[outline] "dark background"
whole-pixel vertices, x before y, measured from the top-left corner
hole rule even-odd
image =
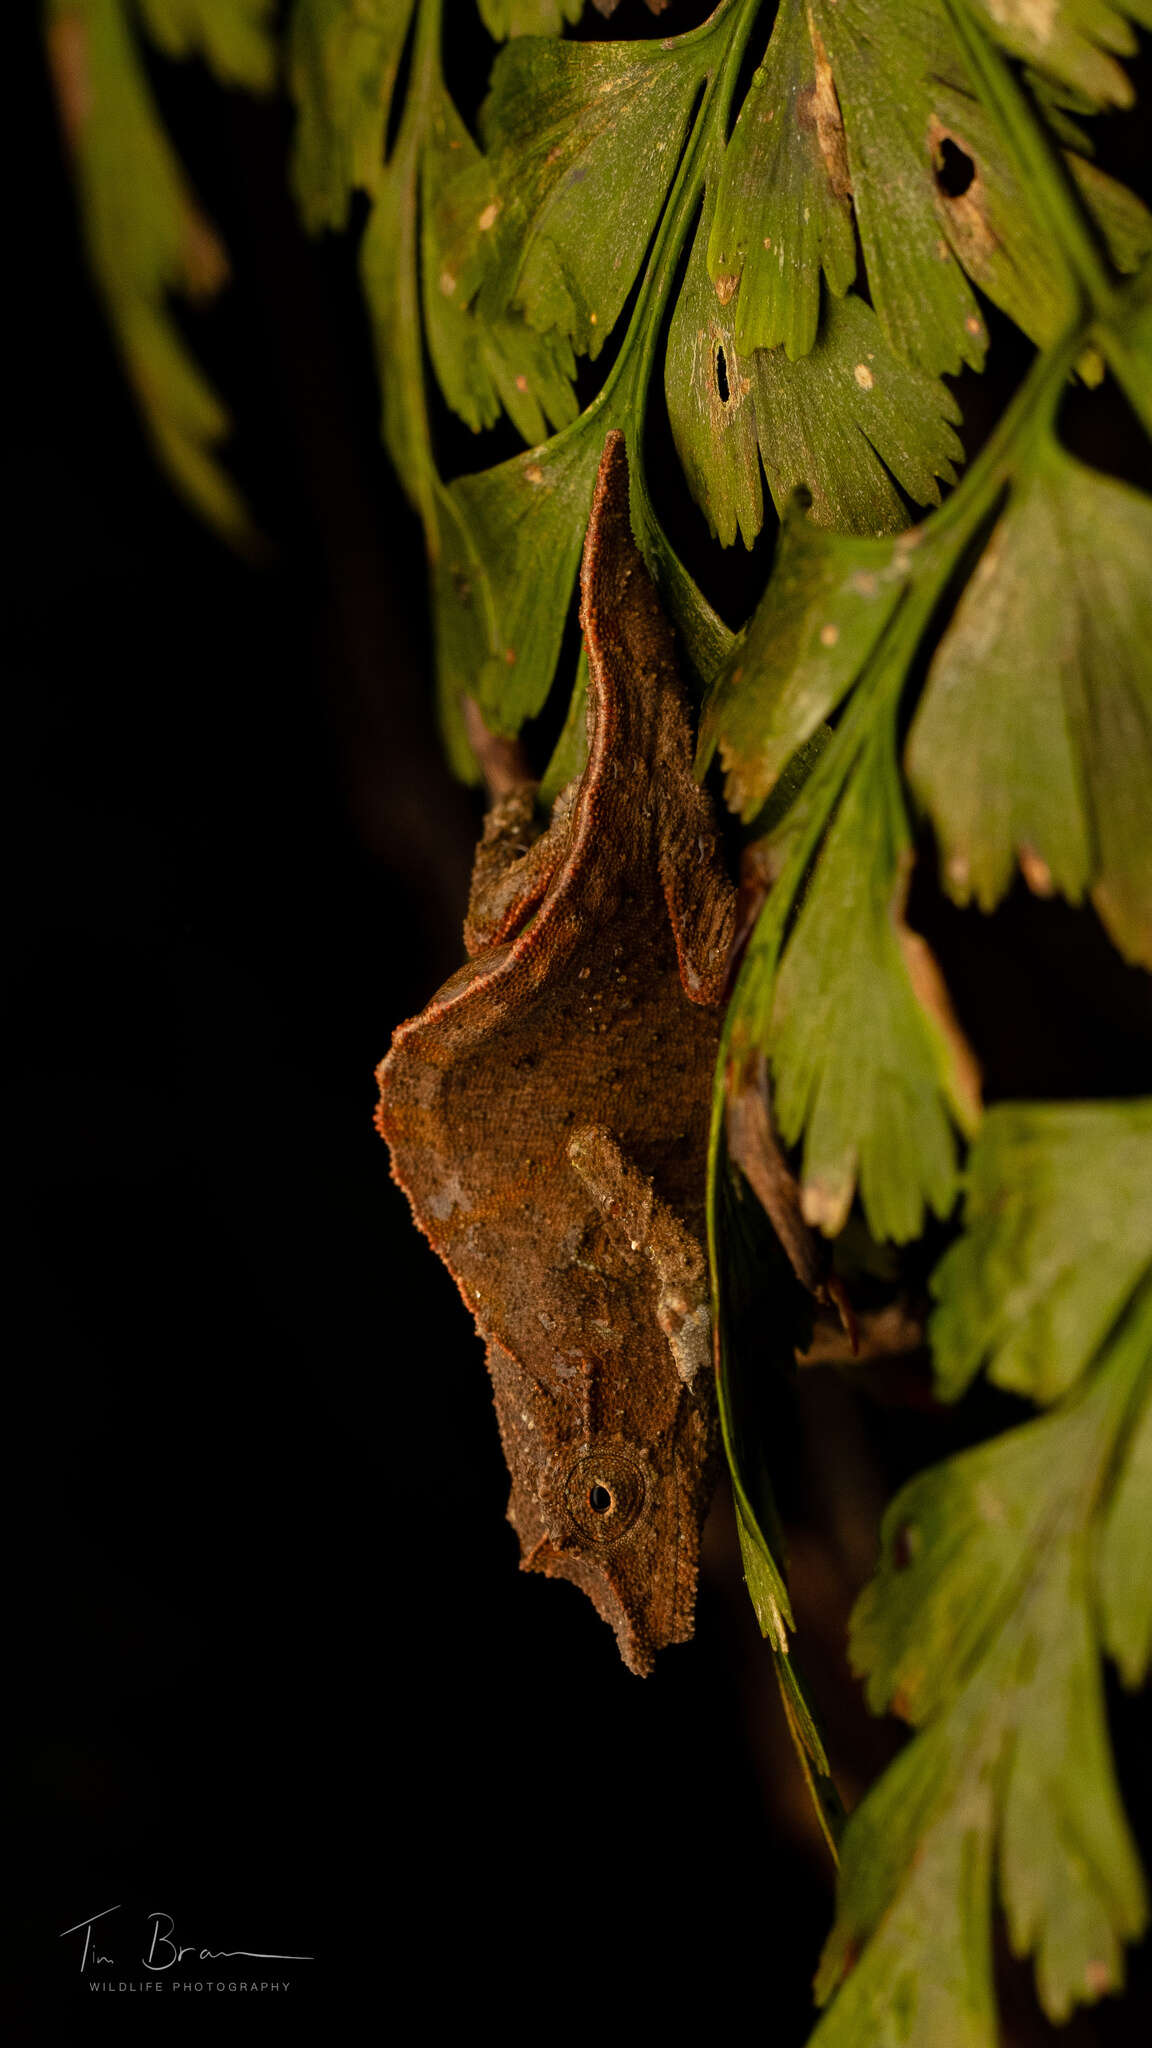
[[[167,119],[234,260],[234,286],[187,330],[238,421],[230,459],[271,547],[259,567],[237,562],[184,511],[156,471],[88,281],[38,48],[30,29],[20,77],[28,135],[11,326],[20,364],[7,389],[17,553],[10,608],[8,1125],[14,1196],[9,1383],[16,1897],[6,1924],[16,2041],[235,2031],[246,2039],[356,2039],[416,1998],[421,2028],[500,2021],[515,2041],[576,2026],[591,2038],[741,2004],[778,2048],[806,2039],[808,1988],[830,1912],[830,1873],[807,1816],[745,1593],[726,1503],[708,1531],[697,1638],[640,1683],[621,1667],[610,1635],[575,1589],[520,1575],[481,1350],[451,1282],[415,1232],[371,1124],[375,1068],[397,1020],[417,1009],[460,957],[459,924],[479,803],[448,780],[432,722],[420,537],[378,449],[376,388],[350,247],[302,240],[285,191],[286,111],[218,91],[195,67],[154,68]],[[779,1443],[807,1656],[851,1798],[899,1740],[864,1717],[840,1650],[847,1606],[873,1563],[876,1522],[890,1482],[949,1447],[949,1421],[915,1410],[884,1419],[823,1370],[809,1374]],[[118,1973],[138,1980],[145,1914],[164,1909],[188,1942],[309,1952],[280,1999],[151,2001],[85,1991],[70,1923],[116,1903]],[[1023,970],[1010,923],[999,952],[1036,1017],[1053,1008],[1044,963]],[[1138,1062],[1138,998],[1115,982],[1114,1059]],[[1045,2040],[1019,1976],[1008,1979],[1013,2041]],[[1131,2039],[1114,2009],[1058,2037],[1079,2042]],[[1064,924],[1053,959],[1096,942]]]

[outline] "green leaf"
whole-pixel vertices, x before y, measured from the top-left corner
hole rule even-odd
[[[434,465],[425,402],[418,245],[419,128],[414,125],[403,131],[397,148],[381,177],[359,254],[362,287],[372,320],[382,399],[383,439],[406,491],[422,517],[430,548],[436,543],[438,478]]]
[[[820,38],[805,10],[784,6],[779,10],[763,65],[756,71],[726,151],[707,248],[707,271],[722,307],[732,307],[733,344],[741,355],[782,345],[790,359],[806,354],[815,341],[819,316],[821,270],[833,295],[843,295],[855,277],[856,256],[846,151],[835,88]]]
[[[907,587],[917,534],[892,542],[829,534],[815,526],[798,503],[784,519],[769,585],[747,628],[713,682],[701,722],[696,768],[703,774],[717,746],[725,769],[727,803],[748,823],[756,816],[790,758],[836,709],[866,667]]]
[[[722,1136],[728,1064],[723,1049],[715,1073],[707,1194],[708,1229],[716,1327],[716,1384],[721,1435],[731,1476],[739,1542],[748,1590],[762,1635],[769,1642],[788,1725],[825,1836],[834,1855],[844,1816],[816,1719],[790,1655],[790,1636],[796,1627],[782,1566],[783,1540],[764,1458],[755,1393],[763,1394],[765,1370],[792,1368],[792,1345],[797,1334],[796,1296],[799,1291],[759,1204],[746,1201],[729,1169]],[[765,1336],[764,1299],[771,1296],[773,1311]],[[751,1353],[755,1358],[754,1374],[744,1368]]]
[[[485,571],[473,537],[455,501],[437,476],[432,485],[432,522],[428,532],[431,607],[435,625],[437,705],[442,735],[452,772],[473,785],[484,779],[468,734],[464,699],[475,694],[474,680],[488,653]]]
[[[1152,751],[1152,501],[1129,487],[1096,474],[1050,445],[1017,485],[937,653],[908,743],[908,774],[940,837],[943,882],[955,900],[992,908],[1009,888],[1018,862],[1033,889],[1078,901],[1087,889],[1114,941],[1128,959],[1152,966],[1152,839],[1147,828]]]
[[[510,734],[542,708],[550,689],[576,578],[595,478],[608,424],[591,411],[563,434],[490,470],[456,480],[446,492],[459,524],[437,580],[437,630],[449,655],[446,688],[474,695],[489,729]],[[455,648],[468,651],[459,669],[452,657]],[[459,544],[466,535],[468,554]]]
[[[202,54],[222,83],[268,91],[276,79],[277,51],[274,30],[276,0],[135,0],[135,6],[153,43],[171,58]]]
[[[538,796],[542,804],[551,805],[564,788],[582,773],[586,764],[588,751],[587,708],[588,668],[586,644],[582,642],[565,722],[539,786]]]
[[[1054,2021],[1124,1983],[1123,1943],[1140,1937],[1148,1918],[1141,1867],[1126,1824],[1112,1763],[1091,1598],[1091,1545],[1081,1533],[1048,1537],[1054,1547],[1029,1603],[1027,1634],[1021,1617],[1000,1657],[999,1690],[1015,1721],[1002,1791],[999,1857],[1000,1885],[1013,1951],[1035,1956],[1037,1996]]]
[[[1134,22],[1152,30],[1152,7],[1147,0],[1051,0],[1051,4],[1037,7],[1032,0],[969,0],[969,4],[981,13],[989,32],[1013,55],[1023,59],[1086,96],[1091,104],[1131,105],[1133,87],[1115,57],[1135,55],[1139,44],[1128,23]]]
[[[435,571],[435,607],[442,688],[474,696],[490,729],[511,734],[543,708],[551,687],[580,561],[595,478],[606,435],[618,419],[602,403],[589,408],[573,426],[539,446],[492,469],[455,480],[444,495],[452,522],[440,521],[444,539]],[[639,459],[632,459],[632,525],[694,665],[722,660],[731,637],[682,567],[652,515]]]
[[[695,237],[685,278],[672,317],[665,360],[665,392],[673,438],[689,489],[704,513],[711,531],[725,547],[733,544],[738,530],[750,549],[763,524],[757,400],[751,362],[747,364],[736,354],[733,336],[734,322],[710,286],[705,263],[711,203],[709,194]]]
[[[669,542],[652,506],[642,460],[642,427],[631,407],[625,422],[633,454],[630,466],[632,523],[634,532],[662,601],[678,631],[689,662],[701,684],[707,685],[730,655],[735,637],[693,580]]]
[[[786,1585],[771,1548],[746,1500],[737,1498],[736,1509],[738,1534],[746,1584],[761,1633],[779,1655],[787,1652],[790,1632],[795,1626]]]
[[[1135,274],[1152,251],[1152,215],[1142,201],[1125,186],[1109,176],[1081,155],[1065,151],[1065,161],[1081,199],[1103,236],[1113,266],[1123,275]]]
[[[433,367],[446,400],[474,431],[494,425],[503,406],[530,446],[545,439],[551,425],[559,428],[575,418],[578,408],[571,382],[576,370],[571,348],[562,337],[537,335],[517,313],[479,320],[472,304],[483,279],[485,263],[494,251],[491,240],[475,232],[476,215],[482,219],[493,193],[489,170],[447,93],[441,90],[426,113],[421,168],[422,277],[425,330]]]
[[[938,1390],[948,1400],[962,1394],[982,1365],[997,1385],[1046,1403],[1058,1398],[1084,1373],[1152,1262],[1152,1104],[1148,1103],[1001,1105],[988,1112],[966,1169],[965,1232],[939,1265],[931,1283],[938,1303],[931,1325]]]
[[[583,8],[583,0],[478,0],[480,14],[485,26],[494,39],[499,40],[526,35],[560,35],[565,22],[572,23],[578,20]]]
[[[386,445],[424,522],[432,573],[441,720],[454,765],[470,778],[477,773],[463,718],[463,697],[474,696],[494,731],[513,731],[547,699],[582,544],[591,486],[606,432],[623,426],[633,447],[632,512],[637,536],[692,663],[709,678],[731,647],[731,634],[680,563],[650,505],[637,448],[661,298],[671,273],[651,274],[609,384],[582,420],[574,418],[572,346],[562,331],[531,328],[508,294],[504,263],[509,222],[524,224],[521,186],[511,207],[495,178],[499,167],[480,155],[445,91],[439,63],[439,16],[422,12],[417,20],[408,97],[391,157],[373,185],[374,205],[362,245],[362,277],[376,332]],[[575,133],[565,185],[571,196],[587,176],[589,150],[596,178],[606,176],[623,126],[668,103],[670,85],[686,109],[716,52],[708,32],[689,36],[653,54],[652,46],[624,45],[625,64],[606,46],[557,45],[557,63],[597,89],[596,105],[552,109],[561,130],[567,117]],[[502,404],[533,446],[524,458],[444,487],[436,469],[424,382],[424,345],[448,401],[475,430],[492,424]],[[490,127],[517,105],[517,80],[528,89],[554,46],[527,39],[503,51],[487,116]],[[623,82],[643,88],[639,109],[615,104]],[[646,247],[650,225],[642,225],[635,263]],[[652,197],[652,221],[663,202],[663,189]],[[555,219],[570,217],[562,191]],[[535,101],[518,111],[535,122]],[[543,205],[548,233],[556,208]],[[545,186],[556,168],[542,165]]]
[[[1097,330],[1101,347],[1124,395],[1148,435],[1152,436],[1152,260],[1144,263],[1122,292],[1117,293],[1108,322]]]
[[[1082,117],[1094,113],[1095,104],[1092,98],[1030,67],[1023,71],[1023,79],[1043,119],[1057,139],[1068,148],[1089,158],[1094,154],[1095,145],[1090,132],[1083,126]]]
[[[801,1198],[805,1220],[833,1236],[844,1226],[858,1185],[868,1227],[875,1238],[905,1242],[920,1234],[926,1208],[943,1217],[952,1205],[957,1185],[954,1122],[970,1131],[977,1114],[971,1077],[957,1051],[957,1035],[933,1009],[922,979],[923,948],[903,923],[903,903],[911,857],[910,837],[888,735],[881,729],[870,740],[848,783],[772,982],[770,1018],[764,1040],[775,1078],[775,1112],[781,1136],[787,1146],[804,1139]],[[734,1001],[734,1045],[764,1001],[763,977],[771,971],[771,921],[760,919]]]
[[[811,2038],[809,2048],[982,2048],[995,2048],[997,2034],[991,1964],[991,1925],[987,1901],[992,1869],[991,1825],[992,1793],[977,1750],[966,1753],[961,1730],[922,1734],[898,1757],[852,1815],[842,1840],[837,1920],[825,1947],[814,1989],[821,2005],[837,1993]]]
[[[1143,1683],[1152,1662],[1152,1513],[1152,1390],[1148,1392],[1128,1442],[1111,1501],[1100,1528],[1096,1559],[1096,1586],[1102,1636],[1106,1649],[1116,1661],[1125,1684],[1133,1689]]]
[[[953,2040],[993,2048],[990,1929],[993,1853],[1014,1950],[1035,1957],[1038,1997],[1053,2020],[1120,1984],[1123,1942],[1138,1937],[1148,1918],[1143,1881],[1119,1801],[1109,1749],[1097,1645],[1092,1569],[1096,1517],[1106,1502],[1116,1455],[1152,1375],[1152,1293],[1146,1292],[1083,1387],[1059,1410],[922,1475],[899,1495],[884,1520],[881,1570],[858,1604],[852,1627],[852,1662],[869,1677],[869,1702],[928,1724],[862,1804],[846,1832],[837,1918],[821,1967],[817,1993],[825,2000],[852,1971],[814,2038],[813,2048],[841,2048],[876,2039],[893,2048]]]
[[[988,336],[969,278],[1041,345],[1054,341],[1075,311],[1073,295],[1020,169],[974,91],[943,0],[782,0],[776,33],[790,49],[808,35],[817,54],[829,136],[832,104],[838,103],[847,153],[848,179],[863,249],[871,301],[897,354],[933,373],[982,366]],[[1086,201],[1125,245],[1142,234],[1138,201],[1118,198],[1112,182],[1069,161]],[[755,238],[754,208],[742,216],[730,196],[725,219],[725,241],[748,248]],[[812,263],[796,287],[807,311],[795,313],[794,338],[811,329]],[[777,98],[776,119],[785,116],[784,100]]]
[[[704,259],[711,205],[706,203],[685,281],[672,321],[666,360],[666,393],[672,430],[689,486],[722,544],[731,545],[738,527],[750,548],[762,524],[761,459],[776,508],[782,511],[797,487],[809,492],[815,523],[853,532],[898,532],[908,524],[908,510],[897,483],[920,505],[940,502],[939,478],[953,483],[964,450],[948,422],[959,421],[959,409],[944,385],[893,356],[872,310],[855,295],[826,304],[816,345],[800,361],[790,362],[782,347],[742,356],[735,347],[733,322],[709,285]]]
[[[296,0],[292,10],[288,49],[289,80],[299,113],[292,168],[293,182],[304,223],[311,230],[342,228],[347,222],[350,200],[354,190],[375,191],[383,172],[385,138],[394,89],[415,0]]]
[[[857,1604],[851,1627],[852,1666],[867,1677],[868,1704],[877,1714],[889,1708],[917,1727],[960,1701],[974,1671],[1017,1610],[1030,1608],[1038,1589],[1046,1609],[1046,1580],[1057,1537],[1082,1538],[1084,1520],[1103,1483],[1115,1436],[1131,1389],[1126,1375],[1122,1401],[1109,1381],[1091,1381],[1059,1409],[932,1467],[903,1488],[884,1516],[879,1569]]]
[[[72,152],[89,261],[103,296],[124,364],[156,451],[178,487],[201,514],[234,542],[252,539],[244,505],[214,453],[229,431],[228,413],[182,343],[168,310],[170,292],[201,300],[218,292],[227,277],[227,260],[219,239],[199,209],[157,115],[122,0],[53,0],[48,30],[49,52],[64,131]]]
[[[517,307],[538,333],[558,332],[580,353],[598,354],[628,297],[666,197],[688,128],[693,101],[706,72],[707,46],[697,35],[665,48],[660,43],[588,44],[527,38],[507,44],[494,66],[491,93],[481,113],[482,134],[500,196],[477,220],[476,231],[493,235],[495,253],[479,309],[485,317]]]

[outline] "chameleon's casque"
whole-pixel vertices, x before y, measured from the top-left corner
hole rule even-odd
[[[494,804],[478,856],[466,934],[473,957],[396,1036],[380,1071],[379,1125],[419,1225],[451,1270],[484,1338],[512,1486],[509,1510],[527,1568],[570,1579],[592,1597],[632,1670],[647,1672],[658,1648],[691,1635],[700,1535],[714,1475],[714,1413],[703,1228],[706,1135],[721,990],[732,937],[735,898],[721,861],[710,802],[691,776],[691,731],[676,669],[673,637],[631,533],[627,460],[621,435],[610,435],[601,464],[582,566],[582,618],[589,658],[589,762],[558,802],[548,830],[532,839],[530,785]]]

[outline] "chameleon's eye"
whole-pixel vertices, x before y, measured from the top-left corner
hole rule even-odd
[[[644,1451],[621,1437],[606,1437],[572,1450],[553,1468],[554,1476],[547,1490],[558,1513],[558,1534],[577,1537],[582,1547],[601,1549],[616,1545],[635,1527],[648,1502],[651,1476]]]

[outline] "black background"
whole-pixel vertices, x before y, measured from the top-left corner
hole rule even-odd
[[[379,452],[371,355],[348,247],[304,243],[285,192],[286,112],[218,91],[196,69],[154,68],[168,120],[234,259],[235,282],[216,311],[186,324],[238,420],[231,461],[271,547],[258,567],[236,561],[184,511],[156,471],[88,281],[38,48],[30,33],[21,74],[28,139],[9,323],[20,365],[7,387],[17,570],[10,605],[8,1130],[14,1203],[9,1361],[16,1895],[6,1926],[17,2041],[144,2037],[353,2040],[396,2016],[415,2030],[500,2022],[514,2040],[732,2015],[732,2000],[777,2048],[804,2041],[811,2021],[808,1987],[830,1911],[830,1874],[805,1819],[723,1503],[709,1531],[697,1638],[641,1684],[620,1666],[610,1635],[575,1590],[520,1575],[481,1350],[450,1281],[414,1231],[372,1127],[373,1071],[392,1032],[454,966],[478,802],[449,782],[432,724],[420,537]],[[864,1723],[838,1648],[847,1602],[869,1568],[882,1489],[862,1503],[849,1448],[872,1428],[831,1375],[815,1375],[817,1421],[855,1506],[833,1547],[844,1584],[830,1590],[799,1530],[796,1568],[817,1626],[812,1656],[853,1790],[896,1740]],[[148,1912],[167,1911],[188,1943],[308,1952],[277,1999],[91,1994],[63,1927],[115,1903],[112,1977],[139,1980]],[[947,1447],[922,1417],[887,1429],[894,1472]],[[781,1448],[802,1493],[805,1430]],[[1043,2039],[1022,1996],[1012,2040]],[[1125,2039],[1089,2018],[1064,2040]]]

